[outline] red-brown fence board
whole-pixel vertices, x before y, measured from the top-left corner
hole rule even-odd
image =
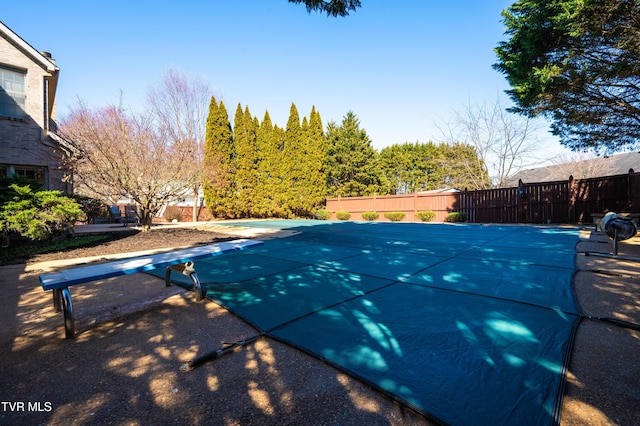
[[[461,212],[466,214],[469,222],[474,223],[585,223],[592,222],[592,215],[602,214],[610,211],[634,213],[640,212],[640,173],[631,172],[628,174],[586,179],[574,179],[570,177],[565,181],[537,183],[520,183],[518,187],[450,193],[435,193],[364,197],[334,198],[327,199],[326,207],[332,214],[334,220],[336,211],[346,211],[350,213],[353,220],[361,220],[363,212],[373,211],[380,214],[379,220],[386,220],[383,213],[400,211],[405,213],[405,221],[418,221],[416,213],[420,211],[433,211],[437,213],[434,221],[443,222],[450,212]]]
[[[417,194],[362,197],[331,198],[327,200],[326,208],[331,212],[331,218],[336,219],[335,213],[339,211],[345,211],[351,213],[351,220],[362,220],[362,213],[367,212],[377,212],[380,216],[378,220],[387,221],[384,217],[384,213],[389,212],[405,212],[404,221],[417,221],[416,212],[423,211],[432,211],[436,212],[436,217],[434,221],[444,221],[448,213],[452,211],[456,211],[457,194],[453,193],[441,194]]]

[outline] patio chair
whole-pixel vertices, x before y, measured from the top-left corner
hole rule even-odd
[[[126,206],[125,207],[125,217],[126,223],[131,223],[138,224],[139,222],[139,217],[138,213],[137,206],[133,205],[128,205]]]
[[[124,223],[126,224],[125,218],[122,213],[119,206],[115,205],[109,208],[109,222],[112,223]]]

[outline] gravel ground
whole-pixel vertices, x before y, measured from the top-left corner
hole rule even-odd
[[[428,421],[360,382],[295,349],[265,337],[186,373],[178,371],[181,365],[199,355],[221,347],[221,342],[242,340],[256,335],[256,330],[213,302],[194,303],[192,295],[174,286],[166,288],[160,279],[143,274],[120,277],[73,289],[77,339],[63,340],[62,314],[53,312],[50,293],[41,291],[37,275],[69,261],[85,263],[124,253],[184,247],[250,235],[240,228],[231,236],[228,227],[202,226],[196,229],[174,227],[133,234],[119,233],[120,238],[90,247],[38,256],[26,263],[0,267],[0,285],[3,289],[0,336],[0,402],[0,424],[56,424],[73,425],[98,424],[138,425],[162,424],[225,425],[332,425],[429,425]],[[640,425],[640,332],[607,322],[584,320],[578,329],[568,375],[561,425]],[[585,256],[582,251],[609,252],[611,243],[597,233],[577,245],[575,291],[586,316],[611,317],[640,325],[640,263]],[[640,256],[640,238],[621,243],[620,253]]]

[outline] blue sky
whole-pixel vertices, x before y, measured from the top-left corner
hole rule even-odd
[[[0,20],[38,50],[50,51],[62,71],[57,101],[59,117],[79,98],[91,105],[100,106],[118,102],[122,92],[125,105],[136,108],[141,105],[149,88],[160,79],[165,68],[175,67],[187,73],[198,74],[208,82],[217,98],[223,100],[231,116],[239,102],[261,120],[266,109],[276,124],[285,127],[291,103],[295,103],[301,116],[307,116],[314,104],[325,124],[332,120],[340,122],[347,111],[354,111],[377,150],[394,143],[440,141],[442,137],[435,124],[450,119],[454,110],[470,103],[492,102],[508,86],[503,76],[491,68],[496,59],[493,49],[504,38],[500,12],[511,4],[510,0],[462,0],[453,2],[420,0],[362,0],[362,7],[346,18],[329,18],[319,13],[308,14],[304,5],[289,4],[286,0],[124,1],[47,2],[37,1],[3,3]],[[545,132],[542,137],[549,141],[545,151],[560,149],[557,141]]]

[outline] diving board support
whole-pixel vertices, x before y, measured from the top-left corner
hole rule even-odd
[[[200,301],[204,298],[201,283],[197,275],[194,264],[191,260],[190,262],[183,263],[167,266],[165,274],[165,282],[167,287],[171,286],[170,275],[172,270],[189,277],[193,282],[194,285],[193,290],[195,294],[195,300]]]
[[[59,288],[53,289],[53,296],[54,312],[58,312],[63,311],[64,318],[65,336],[68,339],[73,337],[75,333],[73,307],[70,292],[67,286],[66,288]]]

